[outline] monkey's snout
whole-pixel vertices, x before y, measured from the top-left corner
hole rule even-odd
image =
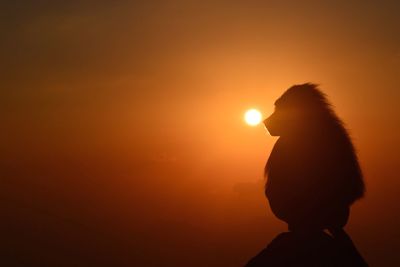
[[[269,129],[270,123],[270,122],[269,118],[265,118],[267,119],[263,120],[263,123],[265,128],[269,133],[270,134],[271,134]]]
[[[267,130],[268,120],[268,119],[266,119],[264,120],[263,121],[264,126]]]
[[[271,117],[269,117],[263,121],[264,126],[268,133],[272,136],[279,136],[277,129],[274,129],[277,127],[275,127],[273,122],[272,121]]]

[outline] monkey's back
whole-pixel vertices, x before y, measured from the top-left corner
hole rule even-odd
[[[293,138],[279,138],[274,147],[267,164],[267,181],[265,192],[273,212],[278,218],[288,223],[290,228],[315,228],[322,229],[334,227],[342,227],[347,223],[350,205],[359,197],[362,179],[356,156],[350,142],[346,144],[346,140],[331,140],[326,136],[321,134],[313,136],[297,136]]]

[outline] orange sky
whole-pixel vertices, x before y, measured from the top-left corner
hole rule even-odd
[[[6,259],[20,258],[22,262],[35,263],[38,254],[46,263],[69,266],[76,258],[82,266],[112,262],[122,266],[187,266],[188,260],[196,260],[191,266],[241,266],[286,226],[274,218],[263,195],[263,167],[275,140],[261,127],[247,127],[241,118],[247,108],[258,107],[266,116],[272,112],[275,99],[294,83],[317,82],[326,93],[350,131],[358,150],[367,185],[367,196],[353,207],[348,231],[371,266],[400,266],[400,256],[392,252],[400,247],[397,213],[400,194],[398,176],[400,137],[400,18],[400,5],[394,1],[254,1],[147,1],[141,4],[128,1],[86,1],[58,3],[51,1],[3,1],[0,5],[1,15],[0,116],[2,127],[0,134],[1,181],[0,202],[6,219],[1,221],[9,228]]]

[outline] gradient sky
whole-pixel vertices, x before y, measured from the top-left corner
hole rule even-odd
[[[253,128],[244,124],[242,116],[247,108],[258,107],[266,116],[272,112],[274,102],[290,85],[307,82],[318,83],[334,105],[339,116],[344,120],[357,148],[367,185],[366,197],[354,205],[347,229],[371,266],[400,266],[400,260],[400,220],[398,205],[400,198],[399,166],[400,130],[400,1],[70,1],[21,1],[0,1],[0,63],[0,206],[4,215],[1,224],[8,229],[3,248],[4,259],[34,266],[69,266],[73,264],[104,266],[114,263],[118,266],[187,266],[188,261],[195,261],[189,266],[241,266],[287,226],[273,216],[263,195],[263,167],[275,140],[261,126]]]

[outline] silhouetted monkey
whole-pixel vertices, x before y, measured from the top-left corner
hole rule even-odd
[[[351,239],[343,229],[348,220],[350,206],[364,194],[364,185],[363,178],[355,151],[348,133],[328,102],[325,96],[314,84],[306,84],[291,86],[275,103],[275,112],[263,122],[271,135],[279,137],[272,151],[265,168],[267,179],[265,190],[272,211],[278,218],[288,223],[289,232],[281,233],[263,250],[246,264],[246,267],[278,267],[321,266],[362,267],[369,266],[358,252]],[[331,235],[327,234],[324,230],[329,230]]]
[[[278,218],[288,223],[289,230],[318,230],[329,229],[333,234],[338,231],[348,222],[349,208],[352,203],[364,195],[364,185],[363,178],[355,151],[350,138],[343,124],[334,112],[326,97],[314,84],[306,83],[306,84],[291,86],[275,103],[275,112],[263,122],[271,135],[279,137],[272,151],[265,168],[265,174],[267,178],[265,192],[273,212]]]

